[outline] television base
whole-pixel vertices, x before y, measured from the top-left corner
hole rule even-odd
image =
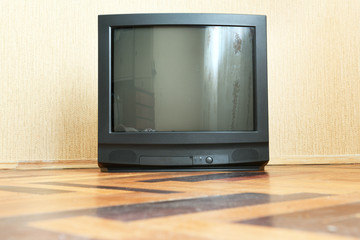
[[[204,144],[182,145],[144,145],[104,144],[99,144],[98,155],[98,164],[102,172],[117,172],[146,171],[262,171],[269,160],[268,143],[239,143],[235,144]]]
[[[99,166],[101,171],[102,172],[194,172],[207,171],[211,172],[216,171],[222,172],[220,171],[264,171],[265,165],[267,164],[267,160],[266,162],[261,162],[259,166],[236,166],[230,167],[230,166],[206,168],[202,167],[203,168],[185,167],[179,167],[173,168],[167,167],[161,168],[143,167],[141,168],[132,167],[108,166]]]

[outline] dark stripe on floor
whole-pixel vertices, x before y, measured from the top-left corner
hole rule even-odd
[[[150,183],[157,182],[175,181],[184,182],[196,182],[214,180],[224,179],[233,178],[245,178],[253,176],[262,176],[266,177],[269,175],[265,172],[236,172],[232,173],[222,173],[210,174],[194,176],[176,177],[170,178],[156,179],[144,180],[139,182],[152,182]]]
[[[26,222],[64,218],[80,216],[94,216],[109,219],[123,221],[131,221],[178,215],[216,210],[250,206],[271,203],[322,197],[330,195],[311,193],[302,193],[286,195],[271,195],[259,193],[243,193],[239,194],[223,195],[188,199],[184,199],[158,202],[111,206],[96,208],[92,208],[70,211],[57,212],[53,213],[37,214],[0,218],[0,222],[5,221],[14,224],[18,223],[19,221]]]
[[[306,231],[328,233],[356,237],[360,237],[360,201],[355,203],[347,204],[316,209],[292,213],[271,216],[241,221],[237,223],[273,227],[286,228]]]
[[[47,189],[39,188],[27,187],[9,186],[0,186],[0,190],[3,191],[13,192],[20,193],[40,194],[50,194],[65,193],[72,192],[70,191],[65,190]]]
[[[181,193],[177,191],[160,190],[154,189],[137,188],[127,187],[108,186],[100,185],[77,184],[75,183],[52,182],[45,182],[43,183],[37,183],[40,184],[52,185],[61,186],[80,187],[83,188],[90,188],[103,189],[112,190],[131,191],[138,192],[142,192],[155,193],[162,194]]]
[[[103,218],[120,220],[123,221],[130,221],[153,218],[185,214],[232,208],[277,202],[287,201],[320,197],[327,195],[318,194],[304,193],[285,195],[272,195],[257,193],[241,193],[239,194],[214,196],[190,199],[177,200],[161,202],[147,203],[138,204],[123,206],[117,206],[98,208],[96,212],[96,215]]]

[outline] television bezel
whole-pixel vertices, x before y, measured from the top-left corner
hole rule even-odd
[[[188,13],[171,13],[165,14],[162,13],[158,14],[132,14],[98,15],[98,127],[98,144],[216,144],[268,142],[268,109],[267,86],[267,57],[266,16],[260,15],[226,14]],[[150,27],[153,26],[230,26],[251,27],[255,28],[254,61],[254,131],[226,131],[182,132],[113,132],[111,129],[111,101],[112,71],[111,67],[112,57],[112,29],[124,27]]]

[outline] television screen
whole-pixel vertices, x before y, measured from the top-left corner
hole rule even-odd
[[[254,27],[207,26],[153,26],[149,27],[125,27],[112,29],[112,45],[113,49],[112,64],[112,132],[134,131],[254,131],[254,110],[253,99],[254,83],[253,79],[254,71]]]

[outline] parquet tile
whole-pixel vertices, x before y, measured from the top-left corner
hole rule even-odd
[[[360,238],[360,165],[296,165],[294,166],[268,166],[264,172],[191,172],[103,173],[96,169],[46,170],[0,170],[0,239],[226,239],[331,239],[335,240]]]

